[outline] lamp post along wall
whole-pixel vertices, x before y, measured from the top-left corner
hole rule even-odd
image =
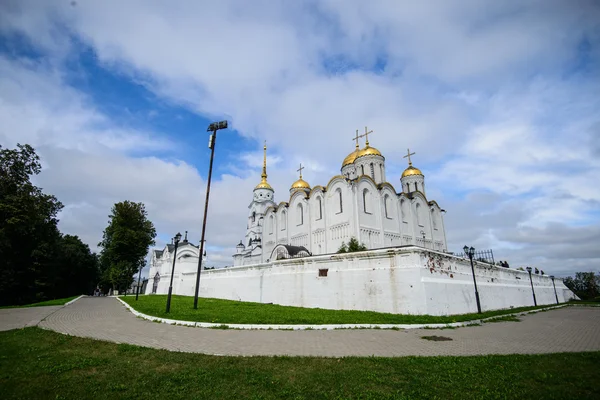
[[[170,279],[170,283],[168,291],[167,303],[166,308],[166,313],[170,312],[171,299],[172,293],[172,289],[174,273],[175,266],[178,246],[178,244],[181,238],[181,234],[177,232],[177,234],[174,239],[175,239],[174,244],[174,249],[173,262],[171,275]]]
[[[535,307],[537,304],[535,292],[534,287],[532,281],[532,269],[531,267],[527,267],[526,269],[529,274],[530,281],[533,297]]]
[[[221,122],[211,123],[207,129],[207,131],[212,132],[209,141],[209,147],[211,150],[211,155],[210,159],[205,203],[202,230],[199,253],[194,300],[194,309],[197,309],[198,300],[200,284],[200,280],[202,265],[202,255],[204,252],[205,232],[206,228],[207,215],[210,191],[210,187],[212,175],[213,162],[216,143],[217,131],[221,129],[226,129],[228,125],[227,121],[219,121]]]
[[[558,298],[556,289],[555,284],[555,276],[551,275],[550,277],[552,281],[555,295],[557,305],[558,303],[559,305],[559,300]]]
[[[464,250],[465,254],[469,256],[471,266],[474,285],[476,302],[477,306],[478,314],[482,312],[481,308],[479,295],[477,286],[475,273],[474,268],[473,257],[475,253],[475,249],[472,247],[464,246],[463,250]]]

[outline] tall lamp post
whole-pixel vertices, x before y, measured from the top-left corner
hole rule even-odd
[[[469,257],[471,266],[474,285],[475,292],[475,296],[476,300],[478,313],[482,313],[481,308],[479,295],[476,280],[473,261],[473,257],[475,253],[475,249],[472,247],[464,246],[463,250],[464,250],[465,254]]]
[[[556,276],[552,275],[550,277],[552,281],[554,289],[555,296],[556,300],[556,303],[559,304],[559,300],[558,298],[556,289],[555,284],[555,277]]]
[[[535,307],[536,306],[537,306],[536,296],[535,294],[534,287],[532,281],[532,268],[530,267],[526,267],[526,269],[529,274],[530,282],[532,290],[533,298]]]
[[[166,313],[170,313],[170,309],[172,292],[173,279],[177,252],[178,244],[181,238],[181,234],[179,233],[178,232],[174,239],[174,248],[173,263],[169,289],[168,291],[168,295],[166,309]]]
[[[138,280],[137,288],[136,293],[136,302],[138,299],[140,290],[141,274],[143,267],[140,267],[139,271]]]
[[[211,150],[211,155],[210,160],[206,194],[204,213],[201,237],[198,262],[194,302],[194,309],[197,309],[198,299],[200,284],[200,278],[202,266],[202,255],[204,251],[205,234],[208,208],[210,189],[215,147],[216,143],[217,131],[228,127],[228,121],[221,121],[219,122],[211,123],[207,129],[208,132],[212,132],[209,141],[209,147]]]

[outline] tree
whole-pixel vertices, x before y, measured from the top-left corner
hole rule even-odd
[[[594,272],[577,272],[574,277],[568,277],[563,280],[564,284],[576,294],[580,298],[583,300],[600,300],[600,273],[594,274]]]
[[[131,285],[134,279],[134,275],[144,266],[146,256],[150,246],[155,244],[156,231],[152,222],[148,219],[144,204],[126,201],[115,204],[112,208],[109,223],[103,234],[103,239],[99,244],[102,249],[100,257],[100,267],[102,271],[102,278],[104,285],[109,285],[114,289],[123,291]]]
[[[353,252],[364,251],[368,250],[366,246],[360,243],[359,243],[357,239],[353,237],[351,237],[347,246],[345,242],[342,242],[342,244],[338,250],[337,253],[342,253]]]
[[[77,236],[67,235],[62,236],[57,249],[55,274],[54,287],[56,291],[61,293],[62,297],[84,293],[85,294],[91,294],[96,286],[99,279],[98,258],[96,254],[91,252],[88,245],[84,243]]]
[[[51,266],[60,237],[56,216],[63,206],[54,196],[43,193],[41,189],[32,184],[30,178],[42,172],[39,157],[31,146],[18,144],[16,149],[3,149],[0,145],[0,222],[0,294],[0,305],[22,304],[47,298],[49,292],[53,292],[52,284],[43,278],[52,275]]]

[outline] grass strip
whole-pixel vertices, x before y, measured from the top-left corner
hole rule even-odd
[[[26,308],[30,307],[51,306],[57,306],[66,304],[66,303],[79,297],[81,295],[76,295],[78,296],[74,296],[60,299],[49,300],[25,305],[15,306],[4,306],[0,307],[0,308],[4,309],[5,308]]]
[[[270,357],[223,357],[171,352],[68,336],[35,328],[0,332],[0,385],[3,399],[135,399],[380,399],[403,398],[452,399],[501,399],[512,398],[545,399],[553,398],[600,399],[600,372],[597,367],[600,363],[600,352],[527,355],[459,357],[346,358]]]
[[[488,311],[481,314],[473,313],[447,316],[409,315],[383,313],[368,311],[342,310],[334,310],[314,308],[306,308],[208,298],[199,298],[198,309],[193,309],[193,297],[176,295],[172,298],[170,314],[165,312],[166,300],[167,295],[142,296],[136,301],[134,296],[126,296],[120,298],[139,312],[152,316],[185,321],[239,324],[309,324],[313,325],[328,324],[426,324],[459,322],[504,315],[511,313],[541,309],[549,306],[524,307],[502,310]]]

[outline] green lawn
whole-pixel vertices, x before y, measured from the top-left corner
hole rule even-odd
[[[48,306],[52,306],[63,305],[72,300],[80,296],[81,295],[77,295],[77,296],[68,297],[68,298],[49,300],[41,302],[24,305],[18,306],[6,306],[0,307],[1,308],[22,308],[31,307]]]
[[[0,386],[3,399],[293,399],[384,399],[397,398],[478,399],[511,398],[534,399],[600,399],[600,352],[541,355],[514,355],[510,356],[367,358],[222,357],[164,351],[67,336],[37,328],[0,332]]]
[[[141,296],[137,302],[134,296],[120,297],[138,311],[148,315],[179,320],[231,324],[237,323],[242,324],[410,324],[433,323],[447,323],[465,321],[542,308],[548,306],[532,307],[526,307],[486,312],[482,314],[467,314],[448,316],[410,315],[390,314],[367,311],[333,310],[294,307],[257,303],[205,298],[200,298],[197,311],[193,309],[193,297],[187,296],[173,296],[171,304],[171,313],[167,314],[165,310],[166,304],[166,295]]]

